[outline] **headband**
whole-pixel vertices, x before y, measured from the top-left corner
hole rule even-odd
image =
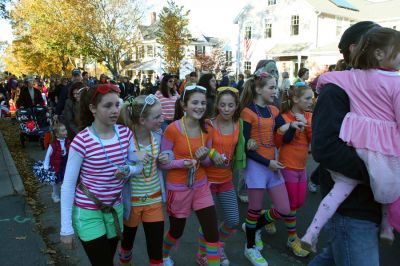
[[[102,84],[98,85],[92,97],[91,102],[93,104],[95,104],[95,100],[98,94],[100,94],[104,95],[110,92],[114,92],[119,93],[121,92],[118,86],[114,84]]]

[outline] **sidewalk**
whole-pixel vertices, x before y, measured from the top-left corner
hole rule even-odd
[[[39,233],[35,231],[35,222],[31,210],[25,200],[24,193],[24,187],[2,134],[0,133],[0,236],[0,265],[5,266],[11,265],[15,266],[24,265],[46,265],[51,261],[49,256],[45,253],[46,247]]]

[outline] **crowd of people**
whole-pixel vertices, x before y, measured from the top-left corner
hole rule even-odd
[[[237,82],[231,82],[224,71],[221,82],[210,72],[199,76],[194,72],[181,81],[173,74],[163,74],[156,85],[129,81],[125,77],[114,83],[103,74],[98,81],[82,78],[86,74],[74,68],[70,83],[66,79],[51,81],[48,90],[40,80],[28,79],[21,84],[10,77],[10,90],[6,93],[19,109],[46,104],[54,109],[56,124],[54,131],[55,137],[47,152],[45,162],[46,168],[53,167],[57,175],[52,194],[53,202],[61,202],[61,242],[70,249],[77,235],[92,265],[113,265],[118,243],[119,265],[130,265],[134,260],[132,253],[138,226],[142,224],[145,232],[149,265],[175,265],[170,252],[183,235],[187,217],[194,211],[199,221],[197,259],[199,265],[229,265],[225,242],[240,228],[245,232],[244,255],[253,266],[269,265],[260,252],[265,246],[260,236],[262,227],[269,226],[271,231],[276,221],[283,220],[287,230],[287,245],[296,257],[305,257],[317,250],[317,241],[322,228],[326,228],[329,238],[325,248],[310,261],[309,265],[379,265],[379,239],[391,243],[394,239],[394,229],[400,231],[400,32],[364,20],[355,24],[345,31],[338,45],[344,60],[308,85],[309,69],[299,68],[297,79],[291,84],[287,71],[281,74],[281,83],[275,60],[260,60],[253,74],[245,79],[241,74]],[[298,210],[304,206],[307,186],[315,191],[316,184],[320,185],[323,199],[306,233],[298,236],[296,228]],[[244,176],[248,205],[246,217],[239,217],[237,194],[233,180],[235,176]],[[307,185],[306,166],[310,145],[313,159],[320,164],[313,174],[313,182]],[[164,231],[164,207],[169,218],[169,229]],[[220,203],[223,219],[219,222],[215,201]],[[269,207],[263,205],[264,194],[268,195],[272,203]],[[61,201],[57,184],[61,184]]]

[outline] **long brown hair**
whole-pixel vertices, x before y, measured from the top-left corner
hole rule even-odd
[[[253,76],[248,79],[244,84],[244,88],[240,98],[240,105],[241,109],[240,112],[242,110],[255,100],[256,95],[256,88],[261,88],[265,86],[269,80],[275,78],[271,75],[266,76],[268,77],[261,77]]]
[[[294,104],[293,98],[295,97],[299,98],[303,96],[307,90],[312,90],[310,87],[304,84],[305,85],[294,85],[290,86],[290,88],[283,93],[282,101],[281,106],[281,113],[285,113],[289,112],[292,108]],[[296,84],[301,83],[303,82],[299,82]]]
[[[98,87],[93,87],[91,88],[85,89],[81,92],[80,97],[80,102],[79,100],[80,107],[79,112],[80,110],[79,117],[79,130],[82,130],[92,124],[94,120],[94,117],[91,112],[90,107],[91,104],[95,106],[97,106],[101,101],[105,94],[100,93],[96,93],[96,96],[95,93]],[[111,91],[108,93],[117,93],[112,91]]]
[[[196,89],[188,90],[184,91],[180,98],[176,101],[175,105],[175,109],[174,120],[178,120],[182,118],[184,116],[184,112],[183,107],[186,106],[192,94],[197,93],[201,93],[205,95],[206,95],[206,91],[203,90],[198,88],[194,88]],[[207,133],[205,118],[206,120],[206,112],[204,112],[204,114],[200,120],[199,121],[200,127],[202,131],[202,132]]]
[[[379,62],[375,56],[375,52],[378,48],[383,51],[389,55],[389,59],[394,59],[400,51],[400,32],[396,30],[388,28],[380,27],[379,28],[375,28],[366,33],[356,47],[351,57],[351,61],[352,67],[359,69],[366,69],[379,68],[380,66]]]

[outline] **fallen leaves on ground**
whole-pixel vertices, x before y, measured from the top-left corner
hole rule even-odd
[[[49,239],[43,228],[40,217],[45,207],[40,201],[39,196],[40,183],[37,180],[33,174],[32,167],[33,163],[20,143],[19,136],[19,128],[17,123],[10,120],[3,120],[0,124],[0,130],[4,137],[6,143],[14,161],[19,174],[23,182],[25,190],[25,198],[31,209],[36,222],[35,225],[37,230],[41,235],[45,243],[47,248],[45,252],[50,255],[52,264],[56,264],[58,261],[57,251],[49,247],[54,246]],[[26,240],[21,237],[16,237],[17,240]]]

